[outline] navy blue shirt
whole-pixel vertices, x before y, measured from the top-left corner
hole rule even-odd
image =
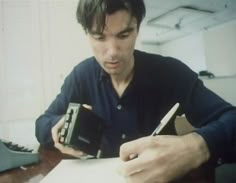
[[[60,92],[46,111],[36,120],[36,137],[41,144],[52,144],[51,129],[65,113],[69,103],[71,102],[91,105],[95,113],[104,119],[106,126],[103,142],[104,157],[118,156],[120,145],[125,141],[127,141],[151,134],[158,124],[161,119],[176,102],[180,103],[179,115],[185,114],[187,118],[196,129],[196,132],[200,134],[205,140],[211,153],[211,157],[215,159],[221,158],[226,161],[231,161],[235,160],[236,148],[236,109],[203,85],[202,81],[198,79],[198,75],[181,62],[173,58],[143,52],[135,50],[134,53],[135,62],[134,67],[134,77],[120,98],[112,86],[110,77],[100,66],[94,57],[88,58],[77,65],[65,80]]]

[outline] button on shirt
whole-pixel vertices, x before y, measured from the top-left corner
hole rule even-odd
[[[103,93],[100,95],[98,103],[104,103],[104,107],[102,110],[106,109],[106,114],[104,114],[103,118],[106,119],[107,127],[109,127],[105,130],[105,134],[107,145],[102,149],[104,149],[102,153],[105,157],[111,156],[115,153],[117,156],[119,153],[119,148],[121,144],[127,141],[132,140],[139,137],[137,122],[137,115],[138,115],[135,95],[133,95],[133,83],[131,82],[120,97],[118,95],[114,89],[109,75],[102,71],[103,76],[99,84],[102,89]],[[95,106],[95,110],[101,109],[101,106]],[[123,138],[125,133],[126,137],[127,138]]]
[[[117,107],[118,110],[121,110],[122,109],[122,105],[120,104],[118,104]]]

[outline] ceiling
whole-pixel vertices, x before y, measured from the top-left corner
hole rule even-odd
[[[142,42],[156,44],[162,44],[175,39],[200,31],[209,29],[213,27],[236,19],[236,0],[144,0],[146,7],[146,15],[140,29],[140,37]]]

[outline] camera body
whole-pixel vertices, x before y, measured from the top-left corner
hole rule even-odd
[[[60,132],[59,137],[59,142],[65,145],[70,146],[76,149],[78,149],[90,155],[97,156],[98,151],[99,151],[103,134],[104,126],[104,120],[98,116],[90,110],[77,103],[69,103],[65,118],[64,125]]]

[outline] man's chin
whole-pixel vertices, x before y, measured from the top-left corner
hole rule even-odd
[[[120,74],[120,72],[116,71],[112,71],[110,70],[106,72],[110,75],[116,76]]]
[[[115,76],[120,74],[116,72],[110,72],[107,74],[112,75],[114,75]]]
[[[117,69],[110,68],[106,68],[105,70],[108,74],[113,75],[119,75],[120,71]]]

